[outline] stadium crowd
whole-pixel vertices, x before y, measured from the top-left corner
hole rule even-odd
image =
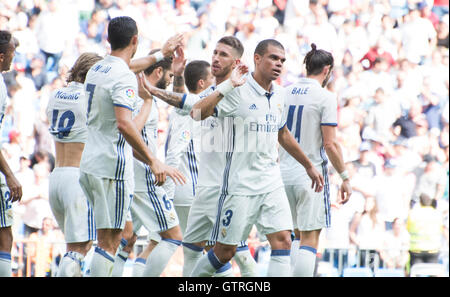
[[[429,200],[434,210],[432,216],[440,218],[428,230],[434,245],[425,249],[432,252],[446,250],[438,261],[448,261],[449,87],[449,16],[448,1],[394,0],[245,0],[66,0],[1,0],[0,5],[0,30],[10,30],[20,43],[10,72],[4,74],[9,96],[1,137],[3,154],[23,186],[23,199],[13,206],[15,214],[14,239],[24,239],[41,230],[45,219],[52,216],[48,201],[48,177],[54,166],[54,147],[48,131],[49,125],[45,112],[50,92],[64,85],[67,72],[81,53],[92,51],[104,56],[109,50],[106,35],[108,20],[119,15],[131,16],[138,23],[140,41],[136,57],[146,56],[151,49],[159,48],[172,35],[183,31],[185,40],[185,53],[187,60],[199,59],[209,61],[216,41],[224,35],[233,35],[241,40],[245,48],[243,61],[252,69],[254,47],[262,39],[273,38],[285,45],[287,61],[278,84],[286,86],[306,74],[302,62],[312,43],[332,53],[335,59],[335,68],[328,89],[337,94],[339,113],[338,137],[350,173],[354,192],[349,202],[343,206],[332,204],[332,227],[323,232],[323,257],[327,248],[348,249],[352,247],[376,251],[388,267],[405,267],[409,259],[400,250],[423,251],[418,241],[417,221],[428,214],[410,215],[414,211],[424,206],[421,202]],[[159,106],[159,157],[163,159],[169,117],[173,109],[162,102]],[[258,261],[264,261],[265,246],[256,235],[248,241]],[[336,198],[339,182],[338,175],[331,172],[331,192]]]

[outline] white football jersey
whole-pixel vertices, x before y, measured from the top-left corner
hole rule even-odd
[[[87,110],[87,99],[85,95],[84,85],[77,82],[70,82],[67,87],[56,90],[51,94],[46,111],[50,126],[49,130],[56,142],[78,142],[85,143],[87,136],[86,116]]]
[[[169,197],[174,199],[174,204],[178,206],[189,206],[191,205],[196,193],[196,187],[198,179],[198,158],[194,148],[193,129],[195,123],[189,114],[185,115],[180,113],[177,109],[170,115],[169,128],[165,149],[166,153],[165,160],[166,164],[178,169],[187,179],[186,185],[175,185],[172,179],[169,178],[163,186]]]
[[[285,126],[283,113],[284,109],[284,102],[283,89],[276,84],[272,84],[272,89],[269,93],[257,83],[250,73],[245,84],[235,89],[222,99],[216,107],[216,116],[224,119],[224,134],[227,139],[225,152],[226,162],[222,177],[222,194],[229,195],[257,195],[271,192],[278,188],[283,186],[278,160],[278,131]]]
[[[223,129],[223,119],[213,116],[211,116],[201,121],[200,120],[200,125],[194,121],[192,130],[193,132],[192,138],[197,160],[198,176],[197,187],[220,187],[222,184],[222,173],[225,166],[225,149],[226,151],[225,135]],[[197,95],[191,94],[186,96],[185,105],[193,106],[197,101],[205,98],[211,94],[216,90],[216,86],[212,85],[199,94]],[[181,115],[187,114],[191,110],[183,106],[183,110],[176,110]]]
[[[147,119],[141,132],[142,137],[145,143],[151,152],[156,156],[158,145],[158,129],[159,113],[155,98],[153,101],[150,113]],[[155,185],[154,184],[155,179],[153,175],[149,166],[134,158],[135,192],[146,192],[150,189],[154,190]],[[139,98],[136,102],[135,108],[133,114],[134,117],[139,113],[144,101]]]
[[[323,145],[321,127],[324,125],[337,126],[337,103],[336,96],[321,86],[316,79],[303,78],[298,82],[293,84],[285,88],[285,94],[286,124],[291,133],[297,141],[303,151],[315,167],[325,169],[327,165],[328,161]],[[280,166],[282,173],[283,180],[285,185],[292,185],[299,184],[300,179],[307,175],[305,168],[299,163],[280,146]]]
[[[82,156],[80,167],[81,171],[95,176],[119,180],[127,180],[133,178],[133,159],[131,146],[126,141],[117,128],[117,122],[114,107],[121,107],[133,110],[138,91],[137,80],[135,75],[129,68],[125,61],[120,58],[113,56],[106,56],[104,59],[98,62],[88,71],[85,82],[85,89],[88,100],[87,107],[87,120],[88,136]]]

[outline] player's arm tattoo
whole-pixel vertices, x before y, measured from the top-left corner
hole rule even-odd
[[[183,76],[174,75],[173,86],[173,91],[179,93],[184,93],[185,91],[185,85]]]
[[[181,103],[183,102],[183,97],[186,95],[182,93],[172,92],[157,88],[152,88],[151,93],[155,96],[164,101],[168,104],[178,108],[180,108]]]

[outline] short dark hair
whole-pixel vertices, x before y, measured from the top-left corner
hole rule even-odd
[[[144,72],[146,75],[150,75],[156,68],[161,67],[165,70],[170,70],[172,66],[172,58],[170,57],[166,57],[161,60],[153,64],[144,70]],[[151,55],[160,51],[160,49],[154,49],[148,54]]]
[[[321,49],[318,50],[315,44],[314,43],[310,44],[312,49],[306,55],[304,59],[304,64],[306,65],[307,75],[316,75],[322,72],[325,66],[331,66],[331,69],[334,65],[334,59],[331,53]]]
[[[237,54],[238,54],[238,58],[241,58],[244,52],[244,47],[240,40],[237,38],[233,36],[224,36],[226,37],[222,37],[217,43],[222,43],[227,45],[231,47],[236,50]]]
[[[255,49],[254,54],[259,54],[257,55],[263,56],[266,52],[269,45],[271,45],[280,48],[284,50],[284,46],[278,41],[274,39],[267,39],[258,43],[258,44]]]
[[[200,60],[195,60],[186,65],[185,69],[184,74],[185,83],[189,91],[192,92],[196,91],[198,81],[201,79],[205,80],[207,77],[207,68],[210,67],[210,63],[206,61]]]
[[[123,49],[129,45],[133,37],[138,34],[138,31],[136,23],[132,18],[125,16],[119,16],[121,17],[116,17],[111,20],[108,25],[108,40],[111,46],[111,50]]]
[[[4,54],[8,51],[10,42],[12,38],[12,34],[8,31],[4,30],[0,30],[0,53],[2,53]]]

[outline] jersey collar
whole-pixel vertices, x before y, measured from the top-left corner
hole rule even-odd
[[[272,95],[274,91],[274,86],[272,82],[271,87],[271,91],[269,92],[266,90],[261,86],[256,81],[253,76],[253,73],[252,73],[248,75],[247,76],[247,80],[248,82],[257,93],[262,96],[266,96],[267,98],[267,94],[270,94],[270,96]]]

